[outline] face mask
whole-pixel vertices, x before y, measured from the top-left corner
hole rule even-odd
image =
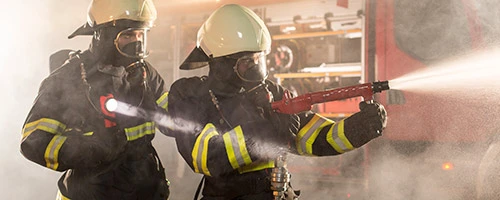
[[[143,59],[147,56],[146,42],[147,35],[147,31],[150,29],[144,28],[130,28],[122,31],[118,33],[114,42],[115,46],[119,53],[128,58]]]
[[[126,44],[122,48],[118,49],[121,54],[127,57],[136,58],[141,58],[143,57],[139,54],[143,54],[143,52],[145,52],[143,48],[145,48],[141,41],[137,41]]]
[[[237,59],[236,63],[233,68],[237,75],[240,79],[246,82],[261,82],[266,79],[268,75],[266,63],[266,55],[261,52],[253,53],[242,56],[238,58],[233,58]]]

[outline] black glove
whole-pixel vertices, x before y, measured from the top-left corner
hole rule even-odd
[[[116,159],[119,154],[124,151],[127,141],[124,131],[114,127],[110,128],[103,128],[94,130],[92,135],[85,136],[81,129],[67,129],[64,134],[68,136],[66,141],[61,150],[60,158],[60,162],[65,165],[70,166],[70,168],[77,168],[94,167],[102,163],[106,163],[111,162]]]
[[[259,83],[261,84],[254,84],[246,85],[245,87],[247,90],[246,94],[245,92],[245,97],[248,101],[252,102],[255,106],[266,111],[271,109],[271,102],[274,100],[273,95],[269,90],[267,84],[263,83]]]
[[[269,90],[267,84],[262,83],[249,89],[245,96],[249,101],[253,103],[256,107],[262,111],[262,116],[266,119],[270,121],[276,131],[275,135],[280,144],[288,144],[289,142],[294,140],[294,137],[298,132],[300,124],[300,118],[295,114],[284,114],[275,112],[271,108],[271,103],[273,100],[273,94]]]
[[[387,121],[387,115],[384,106],[377,102],[360,102],[359,106],[360,112],[356,113],[344,120],[344,128],[346,136],[351,142],[354,147],[359,147],[365,144],[376,137],[381,136],[382,132],[386,125]]]
[[[273,111],[271,111],[270,117],[269,117],[272,124],[277,131],[278,135],[283,139],[283,142],[289,143],[294,141],[295,137],[299,130],[300,122],[300,118],[295,114],[287,114],[277,113]]]
[[[382,130],[386,127],[387,121],[387,113],[383,105],[377,102],[371,101],[372,102],[368,102],[362,101],[364,102],[360,102],[359,106],[360,110],[361,113],[365,113],[367,122],[366,123],[370,126],[370,130],[377,131],[380,135],[382,134]]]

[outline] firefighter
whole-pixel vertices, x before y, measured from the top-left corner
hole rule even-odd
[[[58,183],[58,192],[57,199],[86,200],[105,199],[140,200],[161,200],[168,199],[169,191],[169,183],[165,176],[165,171],[152,144],[155,133],[155,123],[151,116],[143,113],[165,113],[165,105],[166,92],[163,79],[154,68],[143,59],[147,56],[146,45],[147,34],[157,16],[156,10],[152,0],[92,0],[88,10],[88,22],[75,31],[69,38],[79,35],[93,35],[89,49],[82,52],[75,52],[65,63],[50,74],[42,83],[37,97],[23,127],[22,140],[20,146],[21,152],[27,159],[52,170],[64,172]]]
[[[274,199],[269,175],[274,165],[274,159],[284,152],[308,156],[333,156],[358,148],[380,135],[386,123],[386,111],[380,103],[361,103],[361,111],[345,119],[336,122],[311,112],[296,115],[280,114],[272,111],[269,105],[272,100],[280,100],[284,92],[282,87],[267,80],[266,57],[271,45],[271,37],[264,23],[251,9],[235,4],[229,4],[221,7],[211,14],[198,31],[196,47],[179,67],[186,70],[209,66],[208,76],[185,78],[177,80],[170,88],[168,98],[168,111],[176,125],[170,133],[175,137],[179,152],[193,170],[204,175],[204,186],[202,192],[203,200],[256,199]]]

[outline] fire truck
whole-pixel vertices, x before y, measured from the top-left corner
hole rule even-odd
[[[386,106],[389,116],[389,124],[382,139],[369,146],[370,152],[369,170],[371,183],[368,187],[373,199],[497,199],[499,189],[496,183],[498,179],[498,140],[496,135],[499,131],[498,120],[498,106],[491,106],[485,98],[471,92],[437,92],[421,93],[403,90],[390,92],[378,99]],[[367,1],[367,25],[365,57],[366,81],[380,80],[391,80],[421,70],[431,70],[439,67],[441,63],[462,58],[473,54],[489,52],[500,44],[497,38],[500,29],[500,24],[492,10],[499,7],[496,3],[489,1],[410,1],[406,0],[398,1]],[[431,82],[420,87],[444,88]],[[476,90],[471,85],[463,88],[452,88],[452,90]],[[454,63],[450,70],[460,70],[459,63]],[[463,81],[459,79],[438,83],[451,85],[455,81]],[[480,68],[479,64],[467,66],[467,68]],[[479,59],[471,63],[481,63]],[[380,183],[372,180],[385,180]],[[461,76],[470,76],[473,74],[464,74]],[[374,163],[385,163],[378,166]]]
[[[272,35],[273,48],[268,57],[269,77],[284,86],[297,95],[376,81],[391,81],[419,71],[436,69],[444,61],[456,60],[475,53],[484,52],[499,45],[500,27],[499,13],[500,4],[492,0],[436,0],[336,0],[332,1],[316,0],[286,0],[241,2],[228,0],[215,3],[201,1],[194,6],[180,5],[176,7],[166,3],[159,3],[158,9],[171,15],[167,17],[159,18],[158,27],[166,30],[151,32],[167,39],[153,43],[150,61],[159,66],[167,66],[158,70],[169,75],[165,77],[168,84],[181,77],[206,74],[205,68],[195,72],[178,71],[178,66],[195,44],[196,32],[206,16],[223,3],[239,3],[251,8],[264,19]],[[500,186],[496,186],[500,164],[500,141],[496,135],[500,130],[496,119],[500,110],[494,103],[467,96],[468,87],[451,88],[462,93],[440,93],[440,88],[430,80],[420,87],[437,88],[431,92],[417,92],[403,88],[398,90],[394,89],[375,95],[375,99],[386,107],[389,119],[383,135],[359,149],[339,156],[322,158],[289,156],[287,165],[294,189],[300,189],[302,199],[393,199],[495,199],[499,192]],[[360,97],[313,105],[313,111],[335,120],[341,119],[358,111],[358,103],[364,99]],[[185,166],[170,174],[186,177]]]
[[[443,88],[429,80],[420,80],[422,87],[436,87],[431,92],[425,93],[408,90],[392,90],[377,96],[377,100],[383,103],[388,111],[389,121],[383,137],[370,143],[361,151],[352,152],[337,158],[317,158],[307,159],[299,158],[289,167],[303,188],[319,191],[312,198],[316,199],[326,195],[338,199],[494,199],[499,193],[497,184],[500,153],[497,134],[500,127],[496,124],[499,109],[478,96],[468,96],[466,91],[458,94],[452,90],[466,90],[470,88],[452,88],[448,91],[436,91]],[[384,1],[363,1],[363,9],[357,13],[358,21],[339,20],[340,25],[324,16],[332,32],[323,34],[337,35],[336,31],[340,31],[341,37],[336,37],[334,42],[325,39],[318,31],[320,41],[307,38],[304,45],[289,45],[299,43],[296,38],[284,42],[300,53],[291,56],[305,56],[303,64],[320,60],[335,63],[328,66],[324,62],[320,67],[301,69],[302,73],[280,73],[273,75],[281,83],[291,88],[312,89],[303,87],[305,80],[313,82],[312,91],[319,86],[335,87],[382,80],[393,80],[411,73],[438,68],[441,63],[495,48],[500,43],[497,39],[500,26],[490,9],[500,7],[492,2],[466,1],[432,1],[388,0]],[[315,106],[317,111],[335,119],[344,117],[355,111],[359,98],[336,102],[331,102]],[[350,50],[356,52],[356,42],[360,42],[361,60],[357,60],[353,53],[341,54]],[[349,36],[359,31],[361,34],[359,41]],[[301,81],[282,82],[286,79],[302,78]],[[356,65],[361,65],[360,76],[356,75]],[[356,26],[359,21],[362,26],[358,31]],[[321,52],[339,57],[322,55]],[[471,69],[480,66],[470,64]],[[442,81],[437,84],[451,84]],[[445,79],[447,74],[441,74]]]

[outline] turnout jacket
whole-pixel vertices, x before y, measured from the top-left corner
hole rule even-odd
[[[94,199],[166,199],[168,195],[168,183],[165,176],[163,167],[151,143],[155,133],[155,123],[148,114],[165,112],[167,94],[164,89],[164,81],[155,70],[147,64],[145,68],[147,88],[130,83],[132,72],[128,72],[122,67],[105,66],[95,61],[90,51],[85,51],[67,62],[55,71],[42,82],[38,95],[23,127],[21,146],[21,153],[28,159],[49,169],[64,172],[58,183],[61,199],[89,200]],[[111,99],[115,99],[129,106],[129,116],[107,110],[105,103]]]
[[[253,195],[265,193],[265,198],[272,198],[272,192],[270,188],[269,169],[274,167],[274,158],[284,149],[292,153],[307,156],[331,156],[341,154],[361,146],[379,135],[368,132],[351,131],[349,126],[345,126],[349,118],[335,122],[312,112],[300,114],[300,122],[299,131],[292,136],[285,134],[277,133],[270,120],[261,117],[249,101],[243,95],[227,96],[218,96],[209,90],[207,77],[193,77],[177,80],[171,87],[168,97],[168,111],[174,122],[170,132],[176,139],[178,150],[188,164],[195,172],[203,174],[205,178],[203,196],[218,199],[256,199]],[[283,87],[266,80],[269,89],[277,101],[283,96]]]

